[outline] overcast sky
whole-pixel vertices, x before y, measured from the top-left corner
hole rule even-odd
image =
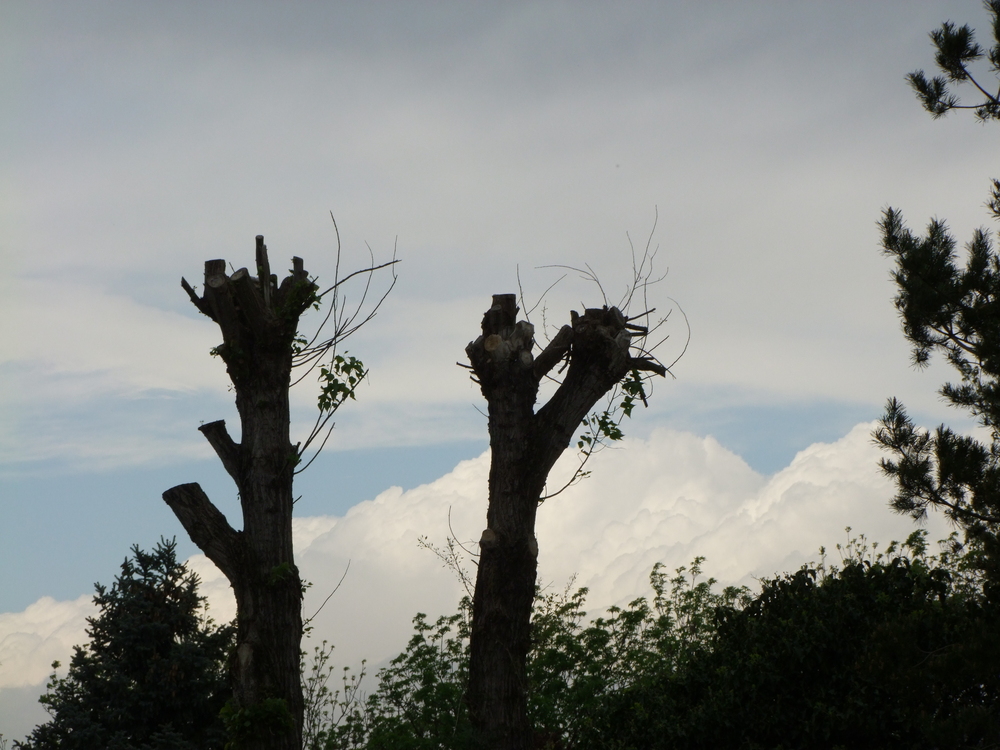
[[[887,396],[899,396],[924,424],[964,423],[935,396],[948,370],[913,371],[891,300],[890,263],[880,255],[876,222],[885,206],[899,207],[913,228],[944,217],[962,242],[989,219],[983,206],[995,167],[997,130],[957,115],[933,122],[903,81],[907,71],[933,66],[928,32],[947,19],[988,29],[978,0],[900,2],[418,3],[4,3],[0,9],[0,254],[0,564],[0,732],[17,737],[45,716],[34,704],[52,662],[81,640],[95,580],[110,584],[130,546],[176,536],[184,557],[197,553],[159,495],[174,484],[198,480],[238,526],[236,493],[196,427],[222,417],[239,430],[223,366],[209,355],[220,334],[180,290],[181,275],[198,285],[205,260],[222,257],[236,268],[252,264],[255,234],[264,234],[276,270],[297,254],[321,283],[333,278],[338,222],[346,271],[397,254],[399,281],[376,318],[346,347],[370,367],[371,379],[342,413],[327,450],[297,484],[299,564],[324,597],[352,560],[343,589],[317,622],[317,633],[336,642],[341,663],[384,659],[403,648],[412,614],[451,612],[459,584],[415,543],[421,534],[443,543],[449,506],[460,538],[477,539],[485,518],[486,430],[481,398],[460,363],[493,293],[517,291],[517,273],[532,304],[562,273],[551,265],[591,266],[614,302],[631,278],[630,239],[641,252],[649,236],[665,278],[649,293],[659,311],[672,311],[660,358],[673,361],[691,333],[687,352],[625,428],[630,439],[595,462],[593,477],[539,512],[541,576],[560,587],[575,573],[599,607],[640,593],[654,561],[675,567],[705,554],[707,572],[727,584],[794,568],[845,538],[844,525],[882,541],[905,536],[914,526],[886,509],[892,489],[878,473],[869,434]],[[558,328],[580,306],[601,304],[599,289],[571,273],[546,295],[545,322]],[[306,432],[316,392],[307,383],[293,394],[296,436]],[[229,612],[224,581],[195,557],[219,614]]]

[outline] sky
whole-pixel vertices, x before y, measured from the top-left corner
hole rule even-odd
[[[643,594],[654,562],[675,568],[702,554],[705,573],[728,585],[794,569],[858,532],[886,544],[916,527],[887,508],[893,488],[879,473],[870,433],[887,397],[898,396],[923,425],[971,426],[936,396],[950,372],[941,364],[915,371],[892,304],[891,262],[880,254],[877,220],[885,207],[897,207],[914,229],[944,218],[962,243],[989,220],[984,204],[994,169],[996,131],[959,115],[935,121],[922,111],[903,76],[934,64],[927,33],[948,19],[987,30],[986,12],[974,0],[860,3],[523,2],[233,3],[10,2],[0,6],[0,519],[0,734],[17,738],[46,716],[37,703],[53,660],[66,661],[84,633],[94,582],[110,583],[133,543],[149,550],[163,535],[198,569],[217,620],[233,614],[226,583],[191,543],[160,497],[170,486],[196,480],[237,526],[235,491],[196,426],[219,418],[239,427],[224,368],[208,351],[220,341],[217,327],[194,309],[178,282],[200,283],[204,261],[222,257],[235,268],[252,265],[255,234],[265,235],[274,269],[298,255],[321,284],[335,275],[339,226],[342,272],[398,257],[398,281],[373,320],[345,345],[370,368],[369,380],[341,412],[327,449],[297,481],[296,559],[311,587],[304,609],[317,608],[351,563],[342,587],[315,620],[314,640],[330,639],[342,664],[383,662],[404,648],[414,613],[451,613],[461,585],[417,539],[443,545],[451,527],[461,541],[477,540],[484,524],[488,459],[483,400],[459,364],[494,293],[522,292],[540,337],[568,321],[570,310],[602,304],[601,288],[561,266],[592,268],[613,303],[632,278],[632,248],[653,248],[660,280],[649,299],[667,318],[661,360],[679,360],[625,427],[626,441],[594,458],[591,478],[542,506],[539,514],[540,580],[550,586],[587,585],[593,610]],[[293,391],[293,435],[308,432],[317,392],[307,381]],[[927,534],[941,539],[950,529],[931,517]]]

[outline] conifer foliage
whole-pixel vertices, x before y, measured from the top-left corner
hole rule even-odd
[[[223,748],[226,734],[218,715],[230,694],[225,666],[235,630],[229,625],[218,626],[205,617],[204,598],[198,594],[198,577],[177,561],[175,541],[161,540],[151,553],[134,546],[110,589],[97,583],[94,601],[100,613],[88,621],[89,644],[76,647],[66,677],[60,678],[53,674],[41,700],[53,719],[37,727],[19,747],[28,750],[185,750]]]
[[[972,67],[985,57],[989,62],[989,72],[995,74],[1000,73],[1000,0],[987,0],[983,4],[991,16],[991,28],[996,45],[985,51],[975,40],[974,30],[967,25],[956,27],[954,23],[947,21],[930,35],[935,48],[935,61],[942,74],[929,79],[922,70],[912,72],[906,77],[927,111],[937,118],[955,109],[971,109],[981,121],[1000,119],[1000,90],[994,85],[992,90],[978,78]],[[962,103],[951,87],[956,84],[970,84],[981,99],[975,104]]]
[[[882,461],[882,469],[898,484],[893,508],[921,519],[931,507],[938,509],[986,547],[993,580],[1000,582],[1000,258],[995,249],[991,231],[976,229],[962,258],[956,250],[956,242],[943,221],[931,220],[924,237],[908,230],[899,211],[889,207],[880,222],[884,252],[895,261],[896,303],[916,366],[925,365],[934,353],[942,354],[960,375],[960,382],[946,384],[939,390],[945,401],[972,415],[989,433],[988,443],[941,425],[933,433],[918,428],[897,399],[891,399],[874,439],[891,455]],[[935,59],[942,75],[929,80],[921,70],[907,76],[925,108],[937,118],[953,109],[972,109],[980,120],[1000,119],[1000,88],[987,89],[970,67],[985,57],[990,61],[989,73],[1000,77],[1000,0],[991,0],[984,4],[990,14],[995,45],[985,51],[976,43],[973,29],[947,22],[931,35],[936,51]],[[948,86],[969,84],[981,99],[978,104],[963,104]],[[1000,220],[1000,180],[994,179],[988,207],[994,218]]]

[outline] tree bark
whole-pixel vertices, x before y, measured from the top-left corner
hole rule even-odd
[[[488,405],[491,458],[487,527],[483,532],[473,606],[469,683],[467,701],[478,747],[522,750],[533,747],[533,734],[527,713],[526,659],[530,644],[530,618],[535,589],[538,547],[534,532],[536,510],[550,470],[570,442],[579,426],[601,398],[634,368],[665,374],[665,369],[651,358],[630,356],[627,320],[617,308],[586,309],[582,316],[573,311],[571,325],[563,327],[537,359],[533,357],[533,327],[526,321],[518,322],[515,294],[494,295],[492,308],[483,316],[482,334],[465,349]],[[540,380],[567,356],[570,362],[564,380],[550,400],[535,413],[534,409]]]
[[[200,427],[239,489],[244,528],[235,531],[197,484],[182,484],[168,490],[162,495],[193,540],[230,580],[237,600],[237,647],[230,663],[234,698],[230,724],[236,746],[256,750],[300,750],[303,708],[299,666],[302,626],[301,611],[302,589],[292,547],[293,472],[298,461],[298,448],[290,443],[289,389],[294,340],[300,316],[314,302],[317,287],[309,279],[300,258],[293,259],[293,273],[278,286],[270,270],[263,237],[257,236],[257,278],[242,269],[227,277],[223,259],[205,262],[205,291],[200,298],[183,278],[182,285],[198,309],[219,324],[224,340],[218,348],[234,386],[241,425],[241,442],[234,441],[221,420]]]

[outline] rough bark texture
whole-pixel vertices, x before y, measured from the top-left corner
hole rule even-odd
[[[219,324],[224,341],[216,350],[225,362],[234,386],[241,423],[241,441],[235,443],[221,420],[200,427],[237,486],[242,506],[243,530],[234,530],[197,484],[182,484],[168,490],[162,495],[193,540],[230,580],[237,600],[237,645],[231,664],[234,704],[233,726],[238,730],[233,738],[238,748],[300,750],[303,707],[299,672],[302,589],[292,550],[292,478],[298,455],[297,446],[290,445],[289,389],[293,342],[300,316],[312,302],[316,291],[299,258],[293,259],[293,272],[279,285],[271,274],[263,237],[257,236],[257,278],[243,268],[227,277],[223,259],[205,262],[205,290],[200,298],[184,279],[181,283],[198,309]]]
[[[533,328],[527,321],[517,322],[514,294],[494,295],[492,308],[484,315],[481,335],[465,349],[488,404],[491,455],[487,527],[482,534],[473,608],[470,672],[467,700],[479,747],[518,749],[533,747],[533,737],[526,710],[526,662],[530,636],[529,626],[536,579],[538,545],[534,535],[535,514],[549,472],[595,404],[634,368],[664,373],[661,365],[645,357],[631,357],[626,319],[617,308],[587,309],[582,316],[572,312],[572,325],[564,326],[537,358],[532,356]],[[569,363],[563,382],[548,403],[534,411],[540,379],[568,355]]]

